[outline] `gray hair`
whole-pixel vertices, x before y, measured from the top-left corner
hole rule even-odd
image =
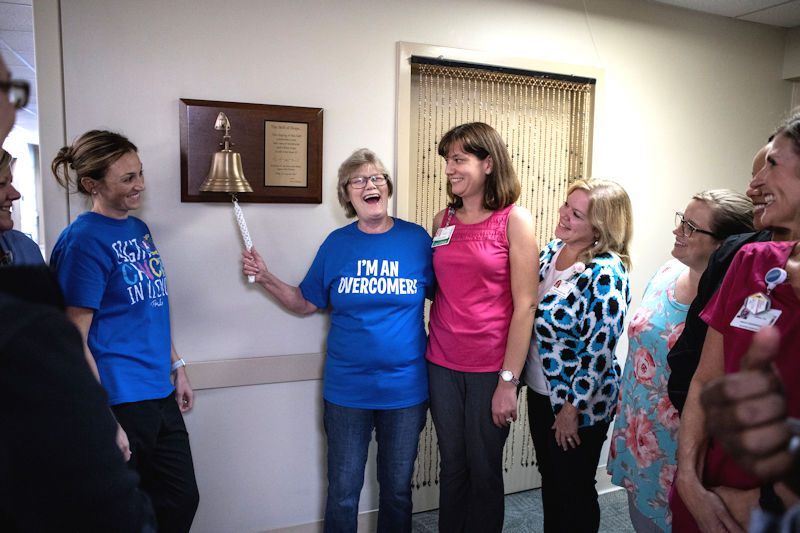
[[[386,182],[388,189],[388,194],[391,198],[393,191],[393,185],[388,172],[382,162],[374,152],[366,148],[362,148],[353,152],[340,166],[338,172],[338,181],[337,190],[339,202],[345,210],[346,218],[352,218],[356,216],[356,212],[350,200],[347,191],[347,187],[350,179],[362,166],[370,164],[374,166],[378,171],[386,176]]]

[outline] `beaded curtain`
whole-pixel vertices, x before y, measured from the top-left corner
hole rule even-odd
[[[412,69],[412,123],[411,197],[410,218],[430,231],[434,215],[447,205],[445,162],[437,153],[437,141],[451,128],[462,123],[478,121],[492,125],[505,141],[521,184],[521,195],[517,204],[531,210],[540,247],[552,239],[559,205],[564,201],[569,183],[590,173],[590,139],[594,84],[496,72],[486,70],[414,63]],[[527,420],[526,390],[524,386],[519,397],[518,420],[513,424],[504,451],[504,469],[507,477],[514,469],[535,469],[535,458]],[[430,417],[420,437],[419,452],[412,484],[415,491],[424,491],[429,487],[438,487],[439,459],[436,435]],[[538,472],[532,471],[526,476],[539,484]],[[415,504],[415,510],[429,506]]]

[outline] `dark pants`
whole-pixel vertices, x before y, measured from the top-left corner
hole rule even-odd
[[[199,502],[199,497],[187,432],[173,392],[170,396],[157,400],[151,400],[113,405],[112,409],[120,424],[127,434],[132,452],[129,466],[137,471],[141,478],[141,487],[150,497],[157,517],[159,533],[184,533],[189,531]]]
[[[581,442],[579,446],[564,451],[555,440],[555,432],[552,428],[555,418],[548,396],[538,394],[528,389],[528,414],[538,468],[542,478],[541,492],[544,516],[544,533],[595,533],[599,530],[600,512],[595,484],[595,477],[601,450],[609,425],[605,423],[579,428],[578,433]]]
[[[475,373],[454,371],[428,362],[428,373],[431,398],[431,414],[436,429],[441,457],[440,488],[439,531],[445,533],[475,532],[484,533],[501,532],[504,518],[504,487],[502,465],[502,453],[509,431],[509,427],[499,428],[493,424],[491,408],[492,398],[498,382],[497,372]]]
[[[379,486],[378,533],[410,533],[412,529],[412,516],[411,481],[417,455],[419,435],[427,420],[428,400],[410,407],[393,409],[365,409],[340,406],[324,400],[324,423],[327,439],[328,486],[324,528],[325,533],[355,533],[357,529],[358,503],[364,480],[365,466],[374,428],[377,445],[377,474]]]

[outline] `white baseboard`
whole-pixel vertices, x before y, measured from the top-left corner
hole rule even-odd
[[[623,488],[613,484],[611,481],[611,477],[606,470],[606,465],[598,467],[596,474],[596,487],[598,494],[603,494],[619,490],[623,490]]]

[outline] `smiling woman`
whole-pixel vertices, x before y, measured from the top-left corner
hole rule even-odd
[[[800,367],[795,356],[800,326],[798,299],[800,292],[800,249],[796,242],[800,237],[800,114],[795,114],[779,127],[767,148],[763,165],[754,175],[747,194],[754,200],[754,225],[772,230],[774,242],[745,243],[736,253],[720,287],[711,297],[700,316],[708,325],[698,366],[691,380],[681,421],[676,492],[670,503],[673,514],[674,531],[693,531],[718,529],[723,526],[729,530],[747,529],[750,509],[759,505],[761,481],[741,470],[735,463],[734,457],[709,441],[703,422],[704,417],[699,398],[702,388],[713,380],[738,369],[745,350],[751,343],[753,332],[770,321],[781,334],[780,355],[773,361],[784,383],[795,383],[800,375]],[[775,484],[772,499],[779,498],[786,504],[793,503],[798,496],[781,484]],[[787,411],[791,417],[800,416],[800,395],[788,388]],[[785,280],[770,288],[767,282],[769,273],[782,272]],[[769,303],[767,309],[751,307],[758,298]]]
[[[767,152],[765,165],[753,178],[750,189],[759,190],[760,198],[755,204],[754,214],[761,227],[772,228],[774,240],[782,240],[797,239],[800,226],[800,210],[796,206],[800,193],[800,156],[797,139],[793,139],[791,128],[776,135]]]
[[[12,203],[20,198],[20,194],[12,184],[13,177],[12,173],[14,160],[8,152],[0,148],[0,266],[9,265],[30,265],[43,263],[41,252],[36,244],[24,234],[13,229],[12,210]],[[0,146],[15,124],[17,108],[24,107],[25,102],[14,97],[15,93],[11,87],[14,83],[3,59],[0,56]]]
[[[521,187],[503,138],[489,124],[474,122],[457,126],[446,133],[439,142],[438,151],[446,162],[448,205],[435,216],[433,226],[435,232],[433,262],[437,280],[436,296],[431,310],[427,354],[432,418],[436,429],[441,457],[439,531],[467,531],[498,532],[502,531],[504,483],[502,468],[502,452],[511,425],[517,418],[517,391],[531,332],[535,307],[537,281],[535,264],[538,248],[530,211],[515,205]]]
[[[528,412],[538,467],[542,477],[545,531],[598,531],[600,514],[595,485],[595,474],[603,442],[614,413],[619,388],[620,370],[615,354],[616,343],[621,334],[630,298],[628,271],[630,267],[629,247],[632,236],[632,208],[626,190],[611,180],[591,179],[574,181],[561,208],[554,238],[539,255],[539,303],[534,324],[534,336],[530,344],[524,378],[528,387]]]
[[[325,515],[325,531],[357,531],[358,503],[363,483],[367,454],[374,430],[378,446],[377,467],[380,486],[377,532],[411,532],[411,478],[417,453],[418,437],[425,423],[428,404],[428,385],[425,370],[424,304],[434,285],[431,263],[431,239],[421,226],[388,216],[387,207],[394,188],[387,170],[374,152],[363,148],[353,153],[339,166],[337,196],[348,218],[358,217],[358,221],[333,231],[322,244],[300,287],[287,285],[268,270],[264,260],[255,249],[242,251],[243,275],[251,276],[287,310],[304,316],[330,307],[332,324],[328,336],[323,389],[323,422],[326,434],[328,488]]]
[[[198,494],[188,436],[181,413],[189,411],[193,405],[193,392],[186,375],[183,360],[179,358],[171,341],[169,306],[165,270],[148,225],[128,212],[140,208],[144,179],[136,146],[123,135],[107,131],[92,130],[80,137],[73,145],[63,147],[50,166],[58,182],[69,190],[73,185],[92,200],[92,210],[81,215],[63,231],[53,249],[51,263],[64,292],[67,313],[82,335],[86,360],[105,390],[119,425],[117,442],[123,454],[142,479],[142,488],[150,495],[161,532],[187,532],[191,526],[198,503]]]
[[[143,170],[141,162],[136,152],[130,151],[123,155],[115,162],[109,166],[104,179],[95,181],[90,178],[83,178],[82,182],[93,198],[93,204],[92,211],[111,218],[122,219],[126,218],[129,211],[138,209],[141,205],[141,193],[145,190]]]
[[[672,254],[675,259],[663,264],[647,284],[641,304],[628,325],[628,350],[607,467],[613,483],[627,489],[631,521],[637,531],[669,531],[670,518],[668,498],[677,463],[678,412],[664,391],[670,370],[665,357],[683,330],[689,306],[695,297],[700,277],[707,266],[709,258],[726,236],[752,230],[752,204],[743,194],[728,190],[712,190],[695,194],[683,211],[676,214]]]
[[[17,265],[28,265],[43,264],[43,259],[39,247],[32,240],[22,233],[13,229],[12,208],[12,203],[20,198],[20,194],[12,183],[13,177],[12,172],[14,160],[6,151],[0,148],[0,266]]]

